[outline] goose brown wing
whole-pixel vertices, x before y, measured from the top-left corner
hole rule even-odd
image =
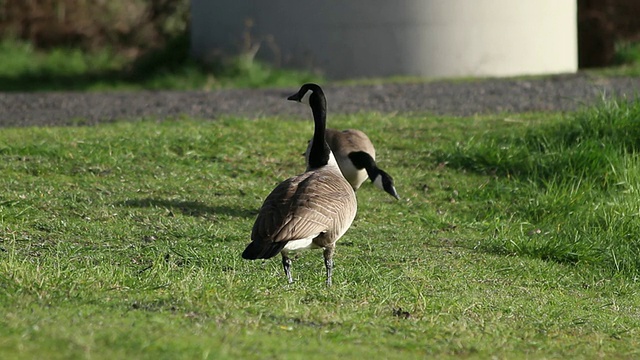
[[[252,241],[271,242],[284,242],[311,237],[331,229],[335,221],[341,219],[346,206],[352,205],[347,200],[354,196],[351,187],[334,171],[324,171],[320,170],[306,173],[286,180],[277,186],[265,200],[261,208],[253,228],[251,237]]]
[[[375,160],[375,148],[366,134],[359,130],[351,129],[340,131],[332,129],[327,129],[325,136],[327,142],[334,153],[339,157],[347,157],[349,153],[353,152],[362,151],[366,152],[372,156]]]

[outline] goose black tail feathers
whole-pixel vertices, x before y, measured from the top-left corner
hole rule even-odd
[[[261,259],[268,259],[276,255],[283,249],[287,242],[260,243],[253,240],[245,249],[242,254],[242,258],[250,260]]]

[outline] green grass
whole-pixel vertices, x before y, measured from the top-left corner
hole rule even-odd
[[[625,102],[610,101],[599,108],[582,112],[568,119],[562,119],[549,124],[530,126],[518,126],[513,132],[493,131],[482,134],[456,146],[454,150],[440,154],[440,159],[455,167],[496,176],[499,180],[490,182],[470,195],[476,199],[484,198],[487,202],[500,197],[513,199],[516,192],[518,200],[508,207],[488,210],[482,220],[498,223],[495,238],[485,246],[496,248],[505,253],[525,254],[538,258],[570,263],[593,264],[613,272],[622,272],[634,277],[640,273],[640,224],[638,220],[640,205],[638,201],[640,178],[640,107],[637,102],[630,106]],[[503,227],[505,219],[520,226]]]
[[[319,76],[307,72],[279,69],[262,63],[246,56],[226,59],[224,63],[207,66],[190,59],[188,55],[188,40],[183,36],[170,41],[165,48],[148,53],[135,60],[131,60],[108,49],[103,49],[93,52],[85,52],[76,48],[57,48],[45,51],[21,41],[6,39],[0,41],[0,91],[46,91],[79,90],[101,91],[124,90],[194,89],[207,90],[225,87],[293,86],[305,82],[322,80]]]
[[[0,135],[0,319],[0,358],[318,358],[357,357],[386,358],[637,358],[639,338],[636,219],[639,181],[634,134],[640,103],[630,105],[611,103],[570,116],[541,114],[463,118],[369,114],[329,117],[330,127],[364,129],[378,147],[379,166],[394,176],[401,202],[365,183],[358,193],[359,211],[353,226],[338,243],[333,287],[326,288],[321,251],[304,252],[293,261],[294,284],[287,286],[279,259],[251,262],[240,259],[260,202],[280,180],[304,170],[302,152],[312,131],[311,120],[223,118],[213,122],[187,118],[161,122],[145,120],[86,127],[24,128],[3,129]],[[597,143],[607,156],[591,153]]]
[[[640,42],[628,42],[620,42],[616,45],[615,58],[615,62],[618,64],[633,64],[640,65]]]
[[[589,69],[588,72],[597,76],[603,76],[607,77],[616,76],[633,76],[635,77],[640,76],[640,42],[621,41],[616,44],[614,58],[613,60],[615,65],[607,68]]]

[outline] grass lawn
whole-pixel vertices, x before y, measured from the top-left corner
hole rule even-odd
[[[302,83],[312,81],[320,81],[321,77],[311,73],[277,68],[255,61],[252,57],[242,56],[227,59],[224,63],[205,66],[194,61],[188,57],[189,44],[186,35],[169,43],[166,48],[151,52],[135,60],[128,59],[107,49],[91,52],[86,52],[77,48],[56,48],[46,51],[35,48],[32,44],[10,39],[0,39],[0,91],[67,91],[72,90],[107,91],[158,90],[167,89],[182,90],[189,89],[208,90],[226,87],[298,86]]]
[[[302,252],[293,262],[294,283],[288,286],[278,259],[251,262],[240,259],[261,201],[279,181],[305,170],[302,154],[313,128],[311,120],[226,118],[212,122],[188,118],[157,122],[151,119],[86,127],[18,128],[0,131],[0,358],[81,358],[218,359],[259,358],[460,358],[636,358],[640,349],[639,249],[640,245],[640,163],[638,159],[640,104],[609,103],[577,114],[500,115],[466,118],[369,114],[329,117],[329,127],[365,129],[377,146],[379,166],[394,176],[401,202],[365,183],[358,193],[359,211],[353,226],[337,244],[333,287],[327,289],[321,251]]]

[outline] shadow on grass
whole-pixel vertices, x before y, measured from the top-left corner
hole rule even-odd
[[[233,207],[224,205],[222,206],[210,206],[198,201],[192,201],[172,200],[149,198],[142,199],[132,199],[121,202],[115,205],[120,206],[142,208],[149,208],[154,207],[167,209],[170,211],[178,211],[184,215],[197,217],[209,215],[222,214],[233,217],[240,217],[249,218],[257,215],[257,210],[253,209],[246,209]]]
[[[604,189],[622,184],[625,180],[619,177],[617,169],[625,169],[627,159],[640,151],[640,107],[637,100],[619,99],[603,99],[599,105],[585,109],[563,120],[528,128],[517,129],[511,132],[507,130],[499,130],[485,134],[475,139],[472,143],[433,152],[437,163],[446,163],[452,167],[474,172],[479,174],[513,178],[526,182],[534,182],[544,186],[553,182],[578,184],[587,181]]]

